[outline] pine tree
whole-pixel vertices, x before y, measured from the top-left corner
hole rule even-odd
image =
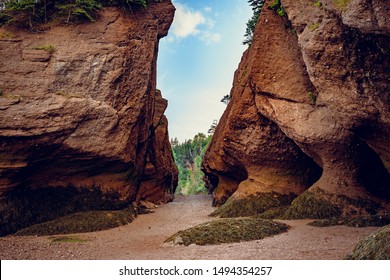
[[[246,25],[246,31],[244,36],[245,38],[243,42],[244,45],[251,45],[252,40],[253,38],[253,34],[257,23],[262,9],[264,5],[265,0],[248,0],[249,5],[252,7],[253,15],[251,19],[249,19]]]

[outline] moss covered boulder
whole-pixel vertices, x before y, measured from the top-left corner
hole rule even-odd
[[[354,249],[352,253],[344,258],[350,260],[390,260],[390,225],[388,225],[368,236],[359,242]]]
[[[114,211],[93,211],[81,212],[69,215],[50,221],[31,226],[18,231],[15,235],[39,235],[37,236],[48,235],[63,234],[78,233],[98,231],[112,228],[127,224],[133,221],[137,214],[131,206],[125,209]]]
[[[248,197],[237,198],[233,196],[228,199],[226,203],[221,206],[210,215],[215,216],[223,218],[240,217],[245,217],[254,216],[262,213],[270,209],[279,207],[289,205],[296,195],[292,193],[288,195],[276,193],[277,192],[271,192],[267,193],[259,193],[247,196]]]
[[[194,227],[177,233],[165,241],[165,243],[170,243],[187,246],[191,244],[202,245],[213,245],[225,243],[231,243],[263,239],[263,238],[279,234],[287,231],[289,227],[285,224],[268,220],[256,218],[244,218],[240,219],[221,219],[201,224]]]
[[[320,188],[315,188],[305,192],[299,196],[291,203],[291,207],[287,210],[284,216],[285,219],[336,219],[345,217],[366,216],[374,215],[381,211],[381,205],[375,201],[368,198],[363,198],[359,197],[353,198],[345,195],[329,193]]]

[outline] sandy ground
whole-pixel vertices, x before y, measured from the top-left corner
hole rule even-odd
[[[176,232],[213,219],[207,215],[213,211],[211,205],[211,198],[206,196],[193,196],[191,197],[179,197],[173,202],[156,209],[154,213],[140,216],[131,224],[106,231],[71,235],[87,239],[89,242],[77,243],[54,243],[47,237],[23,237],[9,236],[0,238],[0,259],[101,259],[105,260],[116,259],[136,259],[140,260],[165,259],[273,259],[281,260],[286,259],[326,259],[341,259],[347,254],[351,252],[354,246],[360,239],[376,230],[376,227],[356,228],[341,226],[322,228],[307,226],[308,220],[283,221],[291,226],[290,230],[286,233],[256,241],[231,244],[204,246],[191,245],[187,247],[176,245],[167,245],[163,242]]]

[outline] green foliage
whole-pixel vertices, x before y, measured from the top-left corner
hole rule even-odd
[[[317,29],[320,25],[319,23],[314,23],[310,25],[309,25],[308,29],[309,27],[309,30],[313,31]]]
[[[18,1],[11,1],[6,4],[6,9],[0,13],[0,26],[12,22],[17,22],[21,25],[27,25],[31,28],[36,24],[46,23],[54,20],[63,19],[67,22],[94,21],[97,15],[97,12],[104,6],[119,6],[127,10],[133,11],[133,9],[139,7],[146,8],[148,4],[148,0],[48,0],[44,1],[28,0],[20,0]]]
[[[321,8],[323,6],[321,1],[315,1],[314,3],[313,1],[313,6],[315,6]]]
[[[315,105],[316,103],[317,97],[313,92],[309,92],[307,93],[309,100],[309,101],[311,105]]]
[[[36,1],[34,0],[20,0],[18,1],[12,1],[8,3],[7,4],[7,10],[12,11],[26,11],[31,10],[35,7]]]
[[[93,15],[94,13],[102,8],[101,4],[100,4],[94,0],[71,0],[71,1],[65,4],[61,5],[57,5],[58,10],[62,13],[66,13],[67,14],[67,18],[66,22],[68,22],[78,20],[87,20],[92,22],[95,21]]]
[[[350,0],[333,0],[333,2],[336,6],[338,9],[342,10],[346,9],[346,8],[349,4],[352,1]]]
[[[41,46],[36,46],[32,48],[35,50],[44,50],[50,53],[53,53],[55,49],[54,46],[50,45],[45,45]]]
[[[32,27],[33,18],[35,17],[36,13],[35,7],[36,5],[35,0],[21,0],[19,1],[12,1],[6,4],[6,11],[12,12],[10,13],[13,14],[17,14],[21,17],[23,21],[28,21],[29,26]],[[12,16],[8,14],[9,18],[10,17]]]
[[[211,136],[207,137],[202,133],[198,133],[193,140],[187,140],[183,143],[180,144],[177,139],[171,140],[171,143],[175,161],[179,171],[179,179],[178,186],[176,190],[177,193],[188,195],[195,194],[203,193],[207,193],[203,180],[203,174],[200,168],[203,156],[211,139]]]
[[[167,240],[164,242],[188,246],[191,244],[204,245],[213,245],[226,243],[230,243],[263,239],[263,238],[276,235],[287,231],[289,227],[286,224],[257,218],[243,218],[239,219],[222,219],[204,223],[183,231],[178,232]]]
[[[284,9],[284,8],[281,3],[281,0],[274,0],[274,3],[269,6],[268,8],[274,10],[279,16],[284,17],[287,15]]]
[[[249,5],[251,6],[253,11],[253,15],[248,21],[246,25],[246,31],[244,35],[245,38],[243,42],[244,45],[251,45],[253,37],[253,34],[257,23],[262,9],[264,5],[265,0],[248,0]]]

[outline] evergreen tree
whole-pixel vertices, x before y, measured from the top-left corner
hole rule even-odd
[[[250,45],[252,41],[253,37],[253,34],[257,23],[262,9],[264,5],[265,0],[248,0],[249,5],[252,7],[253,15],[248,21],[246,25],[246,31],[244,36],[245,38],[243,42],[244,45]]]

